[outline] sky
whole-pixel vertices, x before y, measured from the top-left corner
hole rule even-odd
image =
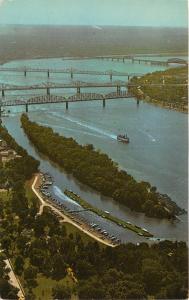
[[[130,26],[147,26],[170,27],[187,27],[187,11],[187,0],[0,0],[0,24],[39,24],[60,25],[85,25],[100,26],[107,25]]]

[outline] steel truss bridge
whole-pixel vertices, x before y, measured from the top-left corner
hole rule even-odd
[[[101,100],[103,103],[103,107],[105,107],[105,102],[106,100],[123,98],[129,98],[133,96],[126,91],[121,91],[119,92],[113,92],[106,94],[88,93],[84,93],[76,94],[66,98],[66,97],[62,96],[52,95],[45,95],[35,96],[31,98],[24,100],[17,99],[11,100],[4,100],[3,102],[1,97],[1,101],[0,106],[4,107],[19,106],[25,106],[25,109],[27,113],[28,111],[28,106],[31,105],[49,104],[62,103],[66,103],[66,109],[68,109],[68,104],[74,102],[81,102],[90,101]]]

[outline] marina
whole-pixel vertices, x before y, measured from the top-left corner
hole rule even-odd
[[[63,213],[68,218],[72,219],[72,225],[76,224],[80,226],[80,230],[83,230],[83,226],[87,232],[89,232],[95,236],[97,236],[99,240],[105,241],[107,243],[113,246],[117,246],[121,243],[120,239],[110,234],[104,230],[100,228],[95,228],[99,226],[96,224],[91,223],[89,224],[86,219],[85,219],[77,214],[76,210],[74,215],[73,211],[71,216],[70,211],[68,207],[59,201],[55,198],[53,198],[50,192],[44,191],[44,186],[45,186],[47,182],[49,182],[48,186],[52,185],[53,183],[52,177],[51,177],[49,173],[40,173],[39,181],[37,187],[36,187],[39,191],[44,202],[46,202],[52,205],[51,208],[54,207],[59,210],[57,211],[52,210],[61,222],[63,220],[58,212],[58,211]],[[40,209],[39,214],[41,214],[43,210]],[[43,204],[43,207],[48,205]],[[35,185],[34,187],[34,192],[35,190]],[[49,180],[51,181],[46,181]]]

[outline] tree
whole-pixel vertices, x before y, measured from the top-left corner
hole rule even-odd
[[[0,296],[4,299],[18,299],[17,292],[18,294],[18,289],[9,284],[7,280],[3,279],[0,278]]]
[[[22,271],[23,273],[24,267],[24,260],[22,256],[18,255],[15,260],[14,267],[15,265],[15,271],[17,275],[21,275]]]
[[[92,278],[86,281],[80,282],[79,288],[78,290],[78,294],[80,299],[104,299],[106,294],[103,286],[97,277],[92,277]]]
[[[162,279],[164,276],[163,267],[158,261],[151,259],[144,259],[142,262],[142,273],[143,281],[145,285],[145,289],[148,294],[153,294],[157,293],[160,289],[162,283]]]
[[[58,284],[52,289],[52,293],[53,299],[62,299],[60,300],[70,299],[71,297],[72,291],[70,287],[68,286],[66,286],[62,284]]]

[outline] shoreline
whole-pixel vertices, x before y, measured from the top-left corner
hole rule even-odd
[[[189,113],[188,109],[184,110],[186,109],[183,110],[179,108],[170,106],[166,103],[165,104],[162,102],[157,101],[159,100],[146,100],[145,98],[139,101],[143,101],[145,103],[152,104],[154,106],[160,107],[164,109],[171,110],[169,111],[174,111],[182,113],[187,114]],[[137,97],[135,96],[134,96],[135,98]]]

